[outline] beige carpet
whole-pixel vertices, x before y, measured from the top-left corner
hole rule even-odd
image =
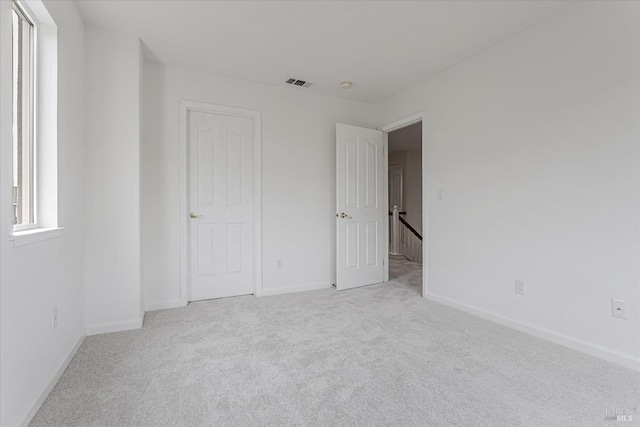
[[[31,423],[35,426],[326,426],[597,426],[630,425],[605,420],[606,408],[638,408],[640,374],[420,298],[419,283],[407,283],[419,276],[418,267],[397,264],[392,267],[394,282],[341,292],[332,289],[262,298],[248,296],[195,303],[183,308],[148,313],[142,330],[88,337],[62,378]]]

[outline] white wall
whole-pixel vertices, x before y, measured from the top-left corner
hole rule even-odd
[[[291,89],[252,83],[149,63],[145,65],[142,167],[143,260],[147,308],[159,308],[180,304],[180,201],[179,100],[184,99],[258,110],[262,112],[263,258],[263,287],[266,294],[303,287],[325,287],[333,283],[335,260],[335,122],[371,127],[377,123],[377,108],[366,104],[312,95],[299,88]],[[283,258],[283,269],[275,269],[278,257]]]
[[[429,112],[426,127],[428,146],[424,183],[427,192],[429,248],[427,296],[497,316],[536,333],[637,368],[640,351],[639,288],[640,148],[640,4],[632,2],[593,2],[575,7],[444,72],[426,82],[382,104],[384,124],[422,110]],[[628,320],[612,319],[610,301],[612,297],[627,301]],[[526,296],[514,294],[514,279],[526,281]],[[444,188],[445,201],[436,200],[437,188]]]
[[[61,1],[47,1],[45,5],[58,27],[58,213],[59,223],[64,229],[60,237],[13,248],[8,240],[11,227],[11,104],[10,61],[4,61],[11,54],[11,2],[0,1],[0,147],[0,305],[1,318],[0,393],[0,426],[12,426],[28,422],[66,362],[84,336],[84,306],[83,249],[84,229],[83,196],[84,166],[84,26],[73,2]],[[52,313],[54,305],[58,307],[59,324],[54,331],[52,324]]]
[[[86,102],[86,199],[85,212],[87,219],[85,249],[86,271],[86,321],[88,334],[138,328],[142,325],[141,258],[140,190],[141,48],[137,38],[87,27],[85,48],[87,85]]]
[[[400,151],[396,152],[393,152],[389,153],[388,158],[388,165],[389,167],[396,166],[402,166],[403,168],[403,180],[404,178],[404,169],[406,166],[406,158],[407,152],[405,151]]]

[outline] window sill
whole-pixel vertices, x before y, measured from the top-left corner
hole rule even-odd
[[[41,228],[15,232],[8,238],[12,241],[12,247],[17,247],[61,236],[63,228],[61,227],[54,228]]]

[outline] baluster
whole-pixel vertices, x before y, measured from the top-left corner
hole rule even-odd
[[[392,245],[391,254],[400,254],[400,240],[399,223],[399,219],[398,206],[394,204],[393,208],[392,221]]]
[[[413,245],[412,254],[412,261],[415,262],[416,262],[416,256],[418,243],[418,239],[412,234]]]

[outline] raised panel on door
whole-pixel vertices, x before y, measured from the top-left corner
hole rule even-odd
[[[365,184],[365,207],[370,208],[378,208],[378,188],[380,184],[379,182],[378,163],[378,147],[369,140],[365,139],[364,144],[365,174],[364,178]]]
[[[190,211],[195,217],[190,220],[190,254],[191,264],[189,277],[190,301],[253,293],[252,180],[253,122],[250,118],[198,111],[188,111],[189,196]]]
[[[378,243],[379,234],[379,230],[380,224],[376,221],[366,222],[365,228],[366,232],[365,241],[365,265],[368,267],[377,267],[379,262]]]
[[[226,258],[227,262],[226,267],[226,273],[230,275],[235,274],[241,274],[243,270],[243,262],[242,258],[243,250],[248,250],[248,248],[243,248],[243,241],[242,237],[243,231],[243,223],[228,223],[226,231],[226,237],[227,245]]]
[[[227,131],[226,158],[226,168],[227,172],[226,177],[226,200],[227,206],[238,205],[242,204],[242,136],[236,132],[228,129]]]
[[[345,225],[346,233],[346,239],[344,247],[346,256],[345,263],[345,267],[348,269],[357,269],[359,266],[359,224],[356,222],[352,222]]]
[[[346,185],[345,207],[356,208],[359,206],[359,199],[360,175],[358,165],[358,138],[351,138],[345,141]]]
[[[214,276],[217,269],[215,263],[216,260],[214,242],[220,237],[216,235],[216,224],[196,224],[197,229],[196,236],[198,248],[196,252],[197,257],[196,272],[198,278],[201,278],[209,276]]]
[[[197,153],[197,159],[198,163],[197,168],[197,205],[202,206],[211,205],[215,204],[216,184],[216,180],[214,174],[214,160],[218,157],[214,155],[216,147],[214,134],[215,129],[197,129],[197,144],[194,144],[193,148]]]

